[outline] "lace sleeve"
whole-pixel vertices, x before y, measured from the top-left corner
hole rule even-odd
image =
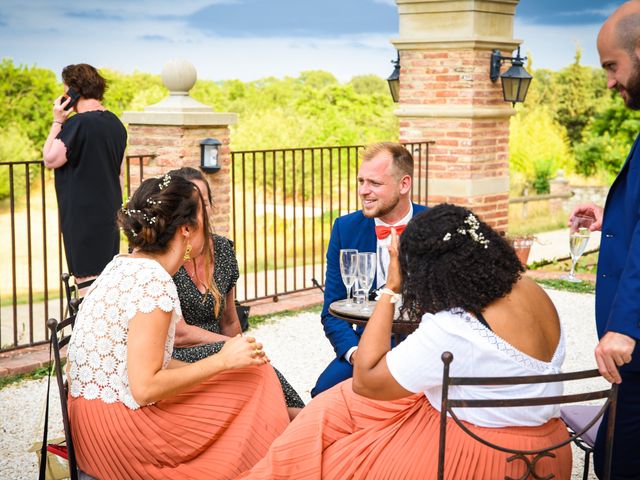
[[[178,317],[182,316],[176,287],[171,277],[160,265],[156,264],[149,269],[150,265],[146,261],[144,265],[132,265],[133,268],[127,269],[119,285],[120,293],[124,298],[123,304],[126,305],[126,315],[127,321],[131,320],[137,312],[149,313],[158,308],[165,312],[175,311]],[[130,269],[131,273],[127,275]]]

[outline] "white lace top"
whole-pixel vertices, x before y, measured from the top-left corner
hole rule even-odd
[[[443,363],[440,357],[444,351],[450,351],[454,357],[450,369],[450,376],[480,377],[495,376],[520,376],[559,373],[565,356],[564,334],[562,330],[557,348],[550,362],[540,361],[518,350],[486,327],[472,315],[462,310],[453,310],[430,314],[425,314],[418,329],[386,355],[388,369],[396,381],[406,389],[413,392],[424,392],[433,407],[440,411],[442,390]],[[559,405],[535,407],[475,408],[461,408],[454,410],[459,418],[479,426],[492,427],[542,425],[552,418],[559,416]],[[449,388],[450,398],[485,399],[536,397],[561,395],[563,391],[562,382],[525,385],[485,386],[453,386]]]
[[[132,410],[140,407],[133,398],[129,387],[127,367],[127,341],[129,321],[139,312],[149,313],[158,308],[166,312],[173,312],[164,351],[163,369],[168,365],[173,349],[176,321],[182,316],[176,288],[169,273],[158,263],[152,259],[133,258],[126,256],[116,256],[105,268],[102,274],[97,278],[80,306],[67,355],[69,364],[70,392],[73,397],[83,397],[89,400],[100,399],[106,403],[121,402]]]

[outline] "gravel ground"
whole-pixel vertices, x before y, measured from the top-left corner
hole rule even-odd
[[[302,313],[269,321],[252,330],[252,334],[263,342],[272,362],[298,391],[305,402],[310,401],[310,391],[317,377],[333,356],[333,350],[323,334],[318,313]],[[46,379],[23,382],[0,390],[0,453],[0,479],[32,479],[37,477],[37,462],[36,455],[27,451],[35,439],[41,436],[41,426],[42,407],[46,390]],[[567,354],[564,366],[565,372],[596,367],[592,351],[597,343],[594,321],[594,296],[587,294],[579,294],[549,290],[550,295],[556,305],[564,326],[567,342]],[[52,410],[50,416],[50,438],[61,435],[60,409],[54,380],[52,384]],[[574,452],[574,479],[581,479],[582,454]],[[567,392],[581,390],[585,384],[566,386]],[[607,385],[605,381],[594,381],[593,386]]]

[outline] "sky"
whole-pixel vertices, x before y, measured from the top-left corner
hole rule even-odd
[[[332,72],[340,81],[347,81],[354,75],[373,73],[385,78],[392,72],[391,60],[395,58],[395,50],[390,40],[398,37],[398,15],[394,0],[66,0],[0,0],[0,57],[13,59],[15,64],[34,65],[51,69],[58,74],[65,65],[84,62],[126,73],[137,71],[160,73],[164,64],[172,58],[184,58],[195,65],[199,78],[214,80],[238,79],[248,81],[266,77],[297,76],[301,71],[318,69]],[[532,57],[534,68],[558,69],[572,63],[577,45],[583,50],[582,64],[599,66],[595,40],[600,24],[623,0],[520,0],[515,17],[515,38],[523,40],[522,49]]]

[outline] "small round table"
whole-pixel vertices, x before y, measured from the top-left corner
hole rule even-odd
[[[361,305],[350,303],[346,300],[339,300],[332,303],[329,307],[329,313],[336,318],[344,320],[351,324],[365,326],[375,307],[375,302],[367,302]],[[392,332],[394,335],[396,345],[402,341],[403,337],[413,332],[419,326],[419,322],[415,322],[394,318],[392,325]],[[370,307],[366,311],[365,307]]]

